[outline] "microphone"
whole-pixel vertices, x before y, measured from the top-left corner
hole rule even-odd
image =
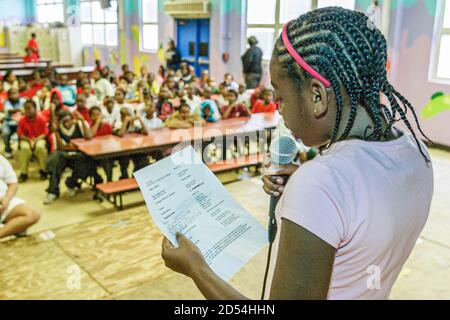
[[[277,169],[290,164],[293,162],[298,152],[298,147],[296,142],[291,136],[285,135],[281,135],[273,140],[270,147],[270,153],[272,165],[272,168]],[[275,238],[277,231],[277,226],[275,216],[275,210],[278,203],[280,197],[270,196],[269,217],[269,224],[268,233],[269,243],[272,244]],[[283,181],[287,180],[288,176],[283,176]]]

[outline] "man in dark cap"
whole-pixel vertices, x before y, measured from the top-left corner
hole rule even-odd
[[[257,45],[258,41],[257,41],[256,37],[252,36],[248,38],[248,43],[250,46],[242,57],[243,68],[247,89],[252,89],[256,88],[259,84],[261,80],[262,76],[262,65],[261,65],[263,53],[261,49]]]

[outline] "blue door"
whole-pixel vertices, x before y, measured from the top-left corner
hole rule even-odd
[[[195,68],[196,75],[199,76],[204,69],[209,69],[210,33],[210,19],[177,19],[177,46],[181,54],[182,60],[187,62]]]

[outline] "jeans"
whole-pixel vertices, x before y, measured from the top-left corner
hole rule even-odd
[[[129,178],[128,169],[130,162],[133,162],[134,166],[134,172],[143,168],[148,165],[148,157],[143,155],[135,155],[131,156],[128,156],[119,158],[118,160],[120,167],[121,175],[120,179],[127,179]]]
[[[90,171],[91,161],[86,156],[79,152],[73,152],[57,151],[49,157],[47,164],[47,171],[50,176],[47,192],[59,196],[60,194],[60,190],[59,185],[61,177],[67,167],[72,168],[72,175],[66,179],[66,186],[69,188],[81,187],[79,180],[84,180],[87,178]]]
[[[3,139],[5,146],[5,152],[10,153],[12,152],[10,140],[12,135],[17,132],[17,122],[16,122],[12,120],[6,120],[3,122],[2,133]]]

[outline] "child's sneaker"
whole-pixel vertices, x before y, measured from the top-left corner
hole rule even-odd
[[[44,201],[44,204],[47,205],[52,204],[58,197],[57,195],[50,193],[49,193]]]
[[[67,195],[70,197],[74,197],[77,193],[78,192],[77,189],[73,188],[68,188],[67,191]]]

